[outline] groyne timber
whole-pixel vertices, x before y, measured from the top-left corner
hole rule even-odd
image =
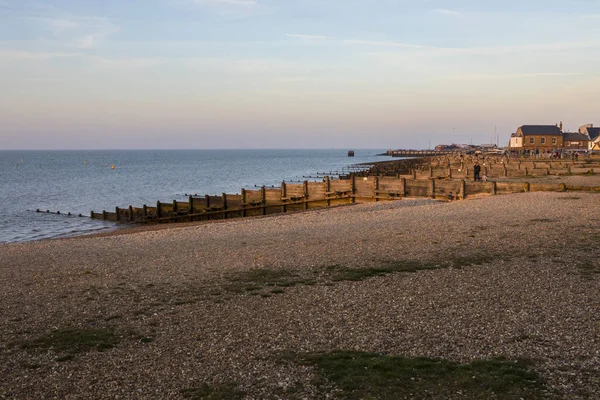
[[[460,200],[471,196],[543,191],[592,190],[600,191],[600,188],[585,188],[570,186],[565,183],[537,183],[535,177],[554,175],[596,174],[600,169],[600,158],[588,158],[580,160],[511,158],[496,155],[484,156],[467,156],[454,153],[432,157],[401,160],[378,163],[369,169],[355,171],[335,179],[325,176],[322,182],[304,182],[297,184],[282,182],[279,187],[272,188],[262,187],[256,190],[243,189],[237,194],[222,194],[218,196],[189,196],[187,201],[157,202],[156,205],[117,207],[112,211],[91,212],[91,218],[122,223],[158,223],[204,221],[265,215],[360,203],[396,200],[418,197],[446,200]],[[475,162],[480,162],[482,180],[473,180],[473,167]]]

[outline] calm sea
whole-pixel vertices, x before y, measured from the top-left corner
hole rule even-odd
[[[242,188],[251,189],[262,186],[279,186],[282,180],[288,181],[317,180],[304,177],[343,170],[353,164],[390,160],[390,157],[375,156],[385,150],[375,150],[355,150],[355,157],[349,158],[346,150],[176,150],[100,151],[0,151],[0,242],[17,242],[78,235],[116,228],[114,224],[76,216],[80,213],[89,217],[90,211],[114,210],[115,206],[124,207],[156,204],[157,200],[168,202],[175,200],[185,201],[187,194],[203,194],[239,193]],[[35,209],[60,211],[61,215],[37,213]]]

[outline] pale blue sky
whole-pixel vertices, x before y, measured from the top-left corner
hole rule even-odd
[[[501,1],[373,0],[0,0],[0,149],[161,148],[423,148],[440,143],[479,143],[492,141],[495,126],[502,145],[519,125],[563,123],[570,131],[585,123],[600,125],[600,2],[596,0],[507,0]]]

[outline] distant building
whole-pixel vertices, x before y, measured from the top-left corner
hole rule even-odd
[[[523,148],[523,135],[519,136],[517,133],[513,133],[511,136],[509,143],[509,150],[522,150]]]
[[[474,146],[466,144],[452,144],[450,145],[440,144],[435,147],[435,151],[452,152],[467,151],[473,148],[474,148]]]
[[[567,150],[578,151],[588,151],[588,146],[589,138],[587,134],[571,132],[564,132],[563,135],[563,149]]]
[[[587,135],[588,139],[588,150],[593,151],[600,151],[600,127],[593,127],[593,124],[587,124],[579,127],[579,133]]]
[[[509,144],[509,150],[513,151],[537,153],[555,150],[563,147],[563,142],[562,121],[559,126],[555,125],[524,125],[518,128],[516,132],[512,134]]]
[[[588,124],[581,126],[577,132],[562,132],[562,123],[555,125],[524,125],[518,128],[516,132],[511,135],[509,146],[509,150],[513,152],[524,153],[543,153],[556,150],[581,151],[579,152],[593,150],[600,151],[600,128],[594,128],[592,124]]]

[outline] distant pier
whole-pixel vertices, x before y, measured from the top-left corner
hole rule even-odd
[[[408,150],[401,149],[396,150],[387,150],[383,155],[395,157],[422,157],[435,156],[446,155],[450,154],[457,153],[456,151],[448,151],[426,150],[418,150],[406,149]]]

